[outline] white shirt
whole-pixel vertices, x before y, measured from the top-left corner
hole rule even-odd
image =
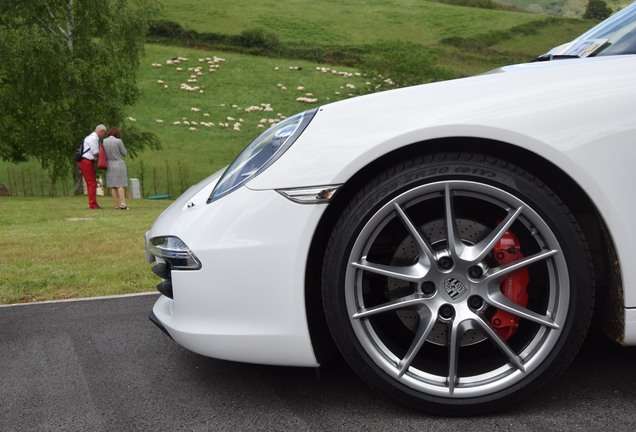
[[[84,153],[83,157],[90,160],[96,160],[99,153],[99,138],[97,134],[93,132],[84,139],[83,147],[82,151],[87,153]]]

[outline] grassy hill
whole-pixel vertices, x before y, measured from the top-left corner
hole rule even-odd
[[[130,112],[135,125],[158,135],[163,143],[164,150],[147,152],[143,157],[147,193],[177,193],[187,185],[200,180],[230,162],[242,148],[273,122],[308,108],[354,95],[366,88],[367,78],[359,74],[355,69],[324,66],[320,69],[312,62],[257,57],[233,53],[212,52],[154,45],[148,45],[140,75],[141,100]],[[141,176],[141,160],[128,161],[129,170],[137,176]],[[166,169],[171,171],[173,189],[169,191],[166,182]],[[183,90],[184,84],[197,89],[193,91]],[[159,180],[154,181],[155,169]]]
[[[505,30],[518,25],[546,18],[538,15],[495,10],[459,7],[432,1],[414,0],[295,0],[255,2],[251,0],[236,0],[231,2],[214,0],[163,0],[163,18],[175,21],[186,27],[199,32],[210,32],[226,34],[237,34],[246,29],[260,27],[275,34],[284,42],[318,44],[361,45],[392,39],[413,42],[426,45],[436,44],[443,38],[459,35],[470,37],[490,31]]]
[[[131,124],[156,134],[162,142],[163,151],[147,151],[139,158],[128,161],[129,177],[142,178],[146,195],[169,193],[176,195],[226,164],[270,122],[308,108],[358,94],[390,88],[384,79],[398,77],[406,71],[415,82],[424,82],[444,76],[455,77],[477,74],[505,64],[527,61],[557,45],[571,39],[593,25],[590,21],[556,18],[538,14],[457,6],[422,0],[288,0],[255,2],[248,0],[163,0],[162,19],[196,32],[192,38],[167,41],[162,45],[148,44],[139,74],[140,100],[129,112],[129,120],[121,126],[125,137],[126,127]],[[12,186],[15,194],[47,194],[46,175],[40,172],[35,163],[15,165],[0,162],[0,182]],[[215,45],[204,41],[206,33],[231,38],[256,29],[272,37],[278,42],[276,52],[258,51],[258,57],[247,47]],[[355,52],[359,56],[345,68],[336,60],[315,54],[325,51]],[[420,65],[431,67],[441,74],[428,76]],[[381,79],[376,66],[384,60],[384,64]],[[185,91],[182,86],[198,87],[197,91]]]
[[[580,17],[584,14],[588,0],[493,0],[500,4],[508,6],[513,6],[521,10],[537,13],[542,13],[559,16],[570,17]],[[633,2],[630,1],[618,0],[605,0],[605,2],[613,11],[617,11]]]

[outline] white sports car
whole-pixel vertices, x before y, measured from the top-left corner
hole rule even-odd
[[[583,341],[594,312],[609,337],[624,345],[636,345],[636,265],[635,201],[629,199],[635,185],[636,139],[636,55],[636,3],[567,45],[555,49],[531,63],[507,67],[480,76],[401,89],[349,99],[295,115],[270,128],[249,145],[229,167],[191,188],[160,216],[145,237],[154,272],[164,280],[150,318],[176,342],[197,353],[221,359],[264,364],[318,367],[338,350],[360,377],[377,389],[427,413],[467,415],[497,410],[517,402],[551,381],[569,365]]]

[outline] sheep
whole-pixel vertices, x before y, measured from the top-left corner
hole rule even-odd
[[[314,103],[318,102],[318,99],[316,98],[300,97],[296,99],[297,102],[308,103]]]

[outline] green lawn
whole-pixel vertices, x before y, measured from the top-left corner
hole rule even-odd
[[[0,197],[0,286],[0,303],[4,304],[152,291],[160,280],[151,271],[145,257],[144,232],[150,228],[154,220],[170,202],[166,200],[128,200],[130,211],[114,210],[111,197],[98,197],[99,201],[104,210],[92,211],[88,209],[86,197],[50,198],[30,198]]]

